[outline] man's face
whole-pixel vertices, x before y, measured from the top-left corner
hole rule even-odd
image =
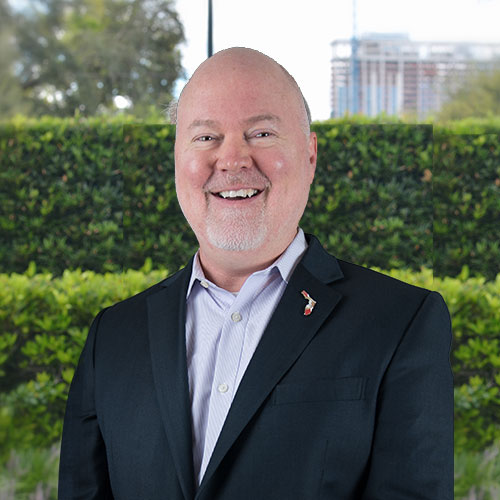
[[[242,251],[254,250],[270,244],[283,249],[295,236],[298,223],[305,207],[314,173],[316,158],[316,136],[305,132],[303,104],[300,97],[279,67],[260,66],[262,61],[243,64],[226,57],[205,68],[190,83],[183,93],[178,111],[175,155],[177,196],[182,209],[197,237],[202,251],[206,245],[225,250]]]

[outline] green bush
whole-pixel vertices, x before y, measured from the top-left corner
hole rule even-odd
[[[55,445],[49,449],[28,449],[21,452],[12,452],[4,468],[0,470],[0,498],[3,500],[57,500],[57,484],[59,460],[59,446]]]
[[[80,268],[102,272],[140,268],[148,257],[156,267],[179,268],[196,247],[196,241],[179,208],[175,194],[173,156],[174,130],[170,125],[147,125],[100,118],[87,119],[46,119],[38,121],[11,121],[0,126],[0,272],[24,272],[32,260],[40,270],[60,275],[66,269]],[[381,125],[341,120],[312,125],[318,136],[320,150],[316,179],[302,224],[307,231],[318,234],[328,249],[337,256],[361,264],[390,268],[435,267],[435,274],[455,276],[466,263],[472,271],[493,280],[500,260],[500,202],[499,121],[471,121],[440,127],[394,123]],[[479,135],[462,136],[467,127]]]
[[[418,126],[398,124],[382,125],[356,125],[342,123],[337,125],[317,125],[315,129],[318,135],[318,165],[307,208],[301,224],[307,231],[316,234],[330,252],[346,260],[362,264],[387,268],[411,268],[417,271],[422,266],[431,267],[433,256],[432,224],[433,214],[431,183],[433,132],[431,125]]]
[[[140,271],[130,270],[123,274],[99,274],[89,271],[65,271],[62,276],[53,278],[50,274],[35,274],[33,266],[29,274],[0,275],[0,443],[0,462],[5,461],[12,449],[20,450],[46,446],[59,441],[67,391],[91,321],[101,308],[135,294],[166,277],[167,271],[151,271],[149,266]],[[480,450],[500,437],[500,427],[498,419],[500,413],[499,376],[500,275],[495,282],[468,277],[465,269],[458,279],[433,279],[431,271],[423,270],[417,273],[399,270],[390,271],[390,275],[411,283],[440,291],[448,303],[453,320],[454,342],[452,361],[455,379],[456,411],[456,450]]]
[[[147,273],[131,270],[124,274],[109,274],[99,275],[89,271],[64,272],[61,277],[54,278],[49,274],[34,274],[34,266],[26,275],[13,274],[9,276],[0,273],[0,444],[0,462],[6,459],[10,450],[44,446],[56,442],[60,437],[67,392],[92,319],[101,308],[135,294],[166,276],[166,271],[152,271],[146,267]]]
[[[434,181],[433,185],[434,203],[434,258],[433,267],[435,274],[442,276],[456,276],[465,262],[471,270],[476,271],[491,279],[498,270],[500,258],[500,138],[498,134],[434,136]]]
[[[12,452],[3,472],[0,469],[0,499],[5,500],[28,500],[34,498],[38,500],[57,500],[57,478],[59,459],[59,446],[55,445],[50,449],[30,449],[20,452]],[[498,500],[500,496],[500,442],[481,452],[471,452],[463,451],[455,454],[455,477],[454,488],[456,500]]]
[[[39,121],[12,121],[0,128],[0,227],[2,238],[0,242],[0,264],[3,271],[25,271],[28,262],[35,261],[40,268],[61,274],[65,268],[98,269],[103,272],[118,269],[117,261],[123,248],[122,215],[123,182],[119,164],[123,123],[116,120],[103,124],[96,118],[88,121],[49,118]]]
[[[500,497],[500,441],[482,452],[462,452],[455,454],[455,500],[498,500]]]

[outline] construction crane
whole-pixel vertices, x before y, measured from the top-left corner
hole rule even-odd
[[[351,114],[355,114],[359,113],[359,70],[358,51],[357,22],[357,0],[352,0],[352,4],[353,8],[352,13],[352,20],[353,24],[351,44],[351,86],[350,104]]]

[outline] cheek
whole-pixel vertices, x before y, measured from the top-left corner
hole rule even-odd
[[[197,227],[200,219],[203,215],[205,207],[205,196],[203,192],[203,186],[207,179],[202,175],[199,168],[195,162],[184,162],[176,165],[176,189],[178,201],[185,216],[188,220],[191,226]]]
[[[183,161],[176,161],[176,184],[180,189],[189,190],[189,195],[196,195],[202,192],[202,189],[210,175],[210,170],[206,167],[206,163],[201,161],[197,158],[183,158]]]
[[[259,152],[262,154],[254,154],[254,159],[256,164],[263,174],[270,180],[273,185],[277,185],[288,177],[289,164],[290,160],[286,152],[280,151],[276,151],[266,150],[268,151]]]
[[[202,161],[198,159],[191,159],[190,161],[186,162],[185,166],[186,174],[190,182],[191,186],[197,190],[201,190],[207,181],[210,175],[210,170],[207,166],[206,162]]]
[[[274,163],[274,167],[275,171],[280,172],[280,174],[283,170],[285,165],[285,161],[281,158],[279,159],[277,159]]]
[[[304,161],[300,162],[295,155],[280,155],[270,159],[267,163],[270,167],[266,173],[275,188],[288,192],[293,192],[301,189],[302,185],[307,184],[307,179],[308,175],[307,170],[307,166]]]

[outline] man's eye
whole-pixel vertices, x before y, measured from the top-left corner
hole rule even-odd
[[[255,137],[260,138],[270,137],[271,135],[271,133],[266,131],[264,132],[260,132],[256,134],[255,133]]]
[[[196,141],[205,142],[211,141],[215,139],[213,137],[208,135],[203,135],[205,136],[201,136],[197,138],[196,137]]]

